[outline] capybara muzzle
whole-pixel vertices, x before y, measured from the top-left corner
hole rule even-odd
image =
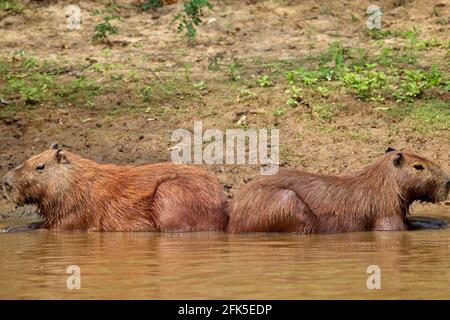
[[[13,189],[13,183],[11,178],[11,174],[9,173],[7,173],[4,177],[2,181],[2,187],[4,192],[8,199],[10,198],[9,196]]]

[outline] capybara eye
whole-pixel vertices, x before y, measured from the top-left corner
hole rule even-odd
[[[42,165],[38,165],[36,168],[37,171],[41,171],[45,168],[45,164],[40,164]]]
[[[424,170],[424,167],[420,164],[415,164],[413,167],[417,170],[422,171],[420,170]]]

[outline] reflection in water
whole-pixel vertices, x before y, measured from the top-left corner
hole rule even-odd
[[[98,298],[111,299],[126,298],[149,299],[229,299],[250,298],[263,299],[352,298],[450,298],[450,229],[406,232],[374,232],[305,236],[280,234],[230,235],[223,233],[158,234],[154,233],[59,233],[43,231],[0,235],[0,298]],[[368,290],[366,286],[366,269],[371,264],[380,265],[382,290]],[[66,285],[66,268],[70,265],[78,265],[81,269],[81,290],[67,290]]]

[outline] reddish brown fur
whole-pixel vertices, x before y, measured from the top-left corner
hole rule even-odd
[[[120,166],[108,164],[101,164],[61,150],[50,149],[26,161],[20,166],[10,171],[4,178],[4,188],[9,200],[17,204],[32,203],[37,205],[42,216],[45,228],[56,230],[132,231],[163,231],[174,232],[218,230],[224,230],[227,224],[226,205],[226,198],[222,189],[215,178],[204,170],[191,166],[166,163],[135,166]],[[45,165],[44,170],[36,170],[41,165]]]
[[[263,176],[247,184],[230,204],[228,231],[233,233],[260,232],[328,233],[373,230],[406,230],[405,220],[411,203],[416,200],[434,202],[445,200],[449,192],[450,177],[434,163],[411,153],[394,151],[386,154],[376,162],[351,174],[338,176],[328,176],[293,170],[285,170],[271,176]]]

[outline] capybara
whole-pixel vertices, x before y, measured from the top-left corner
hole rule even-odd
[[[179,232],[225,230],[227,223],[226,205],[227,199],[220,185],[214,176],[195,166],[168,163],[150,164],[135,166],[123,166],[108,164],[100,164],[64,150],[53,143],[50,149],[25,161],[23,164],[8,172],[3,179],[3,188],[9,200],[17,205],[35,204],[43,218],[42,227],[53,230],[118,231],[146,231]]]
[[[450,186],[450,177],[435,163],[409,152],[389,148],[379,160],[351,174],[335,176],[320,175],[296,170],[281,170],[276,175],[259,177],[244,186],[230,204],[229,211],[229,220],[227,231],[233,233],[260,232],[292,232],[306,234],[347,232],[377,230],[408,230],[407,218],[410,204],[415,201],[439,202],[447,198]]]

